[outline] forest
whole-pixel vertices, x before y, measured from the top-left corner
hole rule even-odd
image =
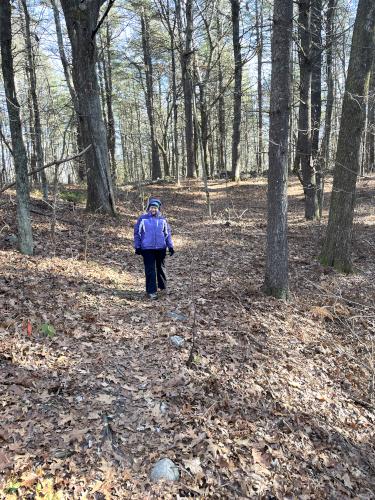
[[[359,0],[0,0],[0,406],[0,497],[6,499],[92,500],[163,498],[345,498],[372,499],[375,495],[375,43],[375,1]]]

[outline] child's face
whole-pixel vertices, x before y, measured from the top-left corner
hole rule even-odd
[[[158,211],[158,208],[155,206],[151,206],[149,210],[151,214],[152,215],[156,215]]]

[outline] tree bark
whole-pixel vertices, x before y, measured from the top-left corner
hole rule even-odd
[[[150,128],[151,142],[151,151],[152,179],[155,180],[162,177],[162,174],[158,146],[158,141],[156,136],[154,110],[153,72],[150,45],[149,21],[144,11],[143,11],[141,15],[142,42],[144,61],[146,85],[146,105]]]
[[[311,49],[311,0],[299,0],[299,10],[298,22],[300,46],[299,54],[300,74],[300,100],[298,126],[298,148],[297,155],[299,155],[301,167],[304,192],[305,194],[305,219],[312,220],[318,217],[318,206],[316,192],[316,182],[314,166],[312,162],[312,143],[311,120],[311,92],[312,72]]]
[[[287,195],[288,173],[288,150],[290,99],[290,55],[292,35],[293,0],[274,0],[272,47],[271,45],[272,59],[269,146],[269,168],[267,201],[268,205],[267,234],[266,267],[264,289],[267,294],[280,298],[288,298],[288,252],[287,229],[287,212],[288,200]]]
[[[317,183],[318,195],[319,215],[321,218],[322,214],[324,195],[324,178],[329,163],[330,151],[331,130],[332,126],[332,117],[334,101],[334,90],[333,67],[333,30],[336,5],[338,0],[328,0],[326,19],[326,43],[327,47],[326,52],[327,90],[327,96],[325,112],[325,119],[324,132],[322,140],[321,151],[317,171]]]
[[[374,64],[371,73],[370,83],[369,88],[368,111],[367,139],[366,164],[366,168],[367,172],[374,171],[375,153],[375,66]]]
[[[73,68],[72,73],[75,90],[79,104],[80,119],[83,147],[93,144],[86,155],[87,181],[87,210],[94,212],[100,212],[115,215],[115,205],[109,166],[107,139],[101,111],[96,65],[97,55],[95,40],[93,34],[97,25],[101,0],[61,0],[62,5],[72,49]]]
[[[321,120],[322,96],[321,98],[322,68],[322,37],[321,33],[322,27],[322,0],[312,0],[311,13],[311,33],[312,31],[311,48],[312,74],[311,85],[311,123],[312,137],[311,141],[312,159],[315,166],[319,150],[319,136]]]
[[[36,166],[38,170],[44,163],[44,155],[42,141],[42,131],[37,90],[37,85],[35,63],[35,58],[33,52],[31,40],[30,19],[26,0],[21,0],[21,2],[25,18],[25,41],[27,60],[27,64],[26,69],[29,76],[30,90],[31,100],[33,109],[34,127],[34,135],[36,158]],[[45,171],[41,170],[41,180],[43,195],[44,200],[48,200],[48,185]]]
[[[193,0],[186,0],[185,8],[186,20],[185,40],[184,49],[181,55],[181,62],[182,82],[184,98],[185,130],[186,166],[186,177],[191,178],[196,177],[195,166],[194,124],[193,122],[193,88],[192,65],[193,47],[192,49],[193,26]],[[178,17],[179,28],[182,32],[182,22],[181,5],[180,0],[176,0],[176,9]]]
[[[325,265],[332,266],[343,273],[352,271],[351,252],[356,185],[359,166],[360,148],[366,113],[366,101],[368,93],[371,70],[374,58],[375,44],[375,3],[371,0],[359,0],[353,34],[349,65],[347,74],[336,157],[329,220],[325,240],[321,254],[321,262]]]
[[[113,184],[116,185],[117,178],[116,159],[115,150],[116,152],[116,141],[115,122],[112,103],[113,99],[112,69],[111,52],[111,33],[108,20],[105,24],[106,29],[105,34],[106,38],[105,43],[105,49],[103,46],[103,68],[105,91],[105,97],[107,112],[107,135],[110,158],[112,178]]]
[[[0,3],[0,34],[1,56],[2,71],[12,142],[13,158],[15,166],[16,176],[17,208],[18,243],[21,253],[29,255],[33,255],[33,239],[29,208],[29,187],[27,171],[27,159],[25,146],[23,141],[21,120],[20,117],[20,107],[17,99],[15,87],[12,48],[11,8],[10,0],[2,0]]]
[[[240,130],[241,124],[241,112],[242,90],[242,61],[240,37],[240,28],[239,24],[240,16],[240,0],[231,0],[232,25],[233,31],[233,41],[234,67],[234,88],[233,111],[232,151],[232,178],[235,182],[240,180],[240,140],[241,134]]]
[[[75,112],[75,120],[76,134],[77,150],[80,151],[84,149],[82,141],[82,136],[80,128],[80,122],[81,122],[79,110],[79,104],[71,79],[68,61],[66,57],[62,33],[60,17],[59,11],[55,0],[50,0],[53,12],[60,58],[63,68],[65,78],[71,98]],[[86,174],[85,163],[81,159],[76,162],[76,169],[78,178],[81,182],[85,180]]]
[[[263,53],[263,4],[262,0],[256,0],[256,33],[257,55],[257,81],[258,103],[258,143],[257,166],[257,170],[258,174],[261,174],[263,170],[263,98],[262,75]]]

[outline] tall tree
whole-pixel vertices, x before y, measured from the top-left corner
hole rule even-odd
[[[65,79],[69,92],[75,113],[76,141],[77,145],[76,146],[79,151],[83,150],[84,148],[82,144],[82,135],[80,129],[80,120],[79,103],[72,82],[71,74],[68,61],[66,56],[62,32],[60,16],[59,10],[56,3],[56,0],[50,0],[53,12],[59,53],[60,58],[63,68]],[[86,175],[86,171],[84,163],[80,157],[77,161],[76,168],[79,180],[84,181]]]
[[[299,10],[298,20],[299,46],[300,84],[298,130],[296,161],[295,169],[300,164],[302,175],[302,179],[305,196],[305,215],[306,219],[311,220],[318,217],[318,207],[316,191],[316,181],[314,167],[312,160],[311,97],[312,71],[312,58],[311,41],[312,37],[311,28],[311,11],[312,3],[316,0],[299,0],[298,4]]]
[[[257,55],[257,81],[258,103],[258,143],[257,166],[257,171],[260,175],[263,170],[263,94],[262,77],[263,55],[263,0],[256,0],[255,6],[256,10],[256,33]]]
[[[288,146],[290,102],[290,57],[292,34],[293,0],[275,0],[273,16],[271,89],[270,114],[268,195],[267,194],[268,211],[265,284],[264,289],[267,294],[280,298],[286,298],[288,294],[288,252],[287,229],[287,210],[288,200],[287,195],[288,173]]]
[[[44,158],[41,121],[37,91],[37,83],[35,61],[31,39],[30,17],[27,5],[26,0],[21,0],[21,2],[24,14],[25,26],[25,34],[24,32],[27,61],[27,71],[29,78],[31,100],[33,112],[33,121],[34,119],[33,128],[35,145],[36,159],[36,166],[39,171],[44,163]],[[46,201],[48,198],[48,185],[45,170],[41,170],[40,174],[42,183],[43,197]]]
[[[145,91],[146,105],[150,128],[152,164],[151,169],[152,175],[152,179],[157,179],[162,177],[156,130],[154,103],[153,74],[153,70],[151,54],[150,39],[150,30],[148,17],[144,9],[142,9],[141,18],[142,43],[144,62],[146,86]]]
[[[319,148],[319,136],[321,120],[322,100],[321,91],[322,93],[322,0],[313,0],[311,10],[311,29],[312,33],[311,42],[311,64],[312,68],[311,89],[311,146],[312,160],[315,166],[317,159]]]
[[[352,268],[351,257],[351,249],[356,187],[356,182],[360,164],[360,148],[366,113],[366,101],[368,93],[371,70],[374,58],[375,46],[375,2],[371,0],[359,0],[353,34],[349,64],[346,81],[337,149],[328,225],[325,239],[321,254],[321,262],[325,265],[333,266],[338,270],[344,272],[350,272]]]
[[[13,158],[15,166],[16,176],[17,206],[18,240],[19,247],[21,252],[28,255],[33,255],[33,242],[32,231],[29,208],[29,188],[27,170],[27,159],[25,146],[23,141],[21,120],[20,117],[20,106],[18,102],[15,87],[12,48],[11,5],[9,0],[2,0],[0,3],[0,38],[2,70],[9,121],[12,143]]]
[[[318,195],[319,215],[321,218],[323,205],[324,191],[324,177],[329,161],[331,136],[332,122],[332,117],[334,102],[334,89],[333,66],[333,33],[335,13],[338,0],[328,0],[326,15],[326,26],[325,30],[326,44],[326,76],[327,92],[325,112],[324,130],[319,158],[317,165],[317,185]]]
[[[231,0],[232,25],[233,31],[233,43],[234,65],[234,87],[233,110],[233,121],[232,144],[232,179],[239,182],[240,176],[240,159],[241,115],[242,87],[242,60],[241,49],[240,26],[240,0]]]
[[[181,0],[175,0],[176,6],[176,10],[180,34],[184,31],[185,35],[184,45],[181,49],[181,65],[182,81],[184,100],[185,128],[186,168],[186,175],[190,178],[195,177],[195,157],[194,134],[193,107],[193,21],[193,0],[186,0],[185,5],[185,30],[183,27],[183,21],[181,4]]]
[[[86,154],[87,178],[87,209],[91,211],[98,211],[109,214],[115,214],[115,205],[109,166],[109,159],[106,132],[101,111],[99,89],[96,69],[97,53],[95,39],[95,35],[99,27],[98,23],[100,7],[105,0],[60,0],[63,10],[72,50],[72,73],[74,86],[79,104],[80,122],[80,128],[82,135],[82,142],[85,147],[91,144],[91,147]]]

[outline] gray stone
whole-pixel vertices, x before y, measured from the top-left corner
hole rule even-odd
[[[18,237],[14,234],[10,234],[5,237],[5,240],[12,245],[16,245],[18,242]]]
[[[167,316],[175,320],[180,321],[186,321],[188,320],[187,316],[180,313],[176,311],[171,311],[167,313]]]
[[[185,341],[183,337],[176,335],[172,336],[169,339],[172,345],[173,345],[178,348],[184,347],[183,346]]]
[[[151,480],[155,482],[161,480],[178,481],[180,476],[178,466],[172,462],[169,458],[163,458],[154,465],[150,476]]]

